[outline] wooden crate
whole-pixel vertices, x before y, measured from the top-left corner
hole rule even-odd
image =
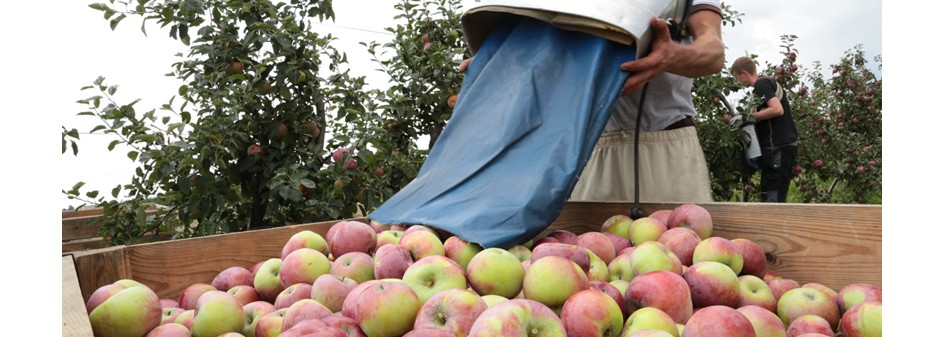
[[[882,286],[882,207],[877,205],[786,204],[742,203],[701,203],[712,215],[714,226],[713,235],[728,238],[747,238],[759,243],[769,257],[769,270],[802,283],[818,282],[838,290],[844,285],[855,282],[866,282]],[[210,282],[219,271],[232,266],[250,267],[256,263],[280,255],[281,249],[290,236],[301,230],[311,230],[324,236],[336,220],[238,233],[74,252],[63,255],[63,336],[92,336],[84,331],[88,324],[84,303],[96,288],[123,278],[131,278],[148,285],[162,298],[176,298],[182,289],[195,282]],[[552,230],[565,229],[580,233],[599,230],[606,219],[616,214],[628,214],[631,203],[597,203],[575,202],[568,203],[557,218],[539,237]],[[678,204],[643,204],[645,214],[661,209],[671,209]],[[81,294],[81,304],[75,294]],[[67,293],[72,299],[67,303]]]
[[[103,216],[103,212],[102,208],[83,208],[83,209],[72,211],[62,211],[62,254],[71,252],[96,249],[107,247],[110,245],[98,234],[102,225],[93,222]],[[160,233],[157,237],[158,241],[170,240],[174,233]],[[158,208],[153,206],[146,210],[146,214],[155,214]]]

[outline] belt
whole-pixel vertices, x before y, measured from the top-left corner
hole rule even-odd
[[[692,117],[686,116],[685,118],[673,123],[662,130],[664,131],[677,129],[685,127],[694,126],[694,121],[693,123]]]

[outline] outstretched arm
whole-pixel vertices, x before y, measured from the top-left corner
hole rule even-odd
[[[621,64],[621,69],[632,74],[625,83],[621,95],[639,90],[646,83],[662,72],[667,72],[688,77],[695,77],[713,74],[721,71],[724,64],[724,46],[721,39],[721,23],[722,19],[719,13],[711,10],[700,10],[690,16],[687,23],[688,29],[693,38],[692,43],[687,45],[672,41],[667,22],[657,18],[651,18],[651,26],[654,32],[650,53],[646,57]]]

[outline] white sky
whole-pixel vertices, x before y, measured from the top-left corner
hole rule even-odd
[[[183,50],[178,42],[168,38],[165,31],[152,28],[147,38],[138,31],[138,18],[128,18],[113,32],[98,12],[87,7],[91,1],[55,0],[38,2],[18,1],[5,3],[0,15],[0,42],[4,79],[0,84],[5,118],[2,136],[6,152],[2,183],[7,223],[5,237],[19,241],[21,245],[37,242],[30,237],[55,237],[61,234],[54,212],[70,204],[59,192],[79,180],[86,181],[88,188],[108,191],[117,184],[128,182],[134,166],[122,152],[107,153],[103,136],[83,135],[79,157],[60,154],[59,126],[79,127],[84,122],[74,115],[84,107],[74,102],[86,95],[78,90],[101,74],[111,83],[121,85],[117,96],[123,103],[141,97],[137,109],[142,112],[158,107],[176,93],[178,83],[162,74],[168,73],[176,52]],[[826,65],[838,61],[844,51],[863,43],[868,59],[883,52],[886,88],[884,125],[887,139],[919,141],[931,132],[915,132],[910,128],[923,126],[921,115],[934,108],[935,103],[926,103],[920,108],[917,102],[936,96],[940,90],[924,93],[934,86],[909,85],[910,76],[940,74],[939,61],[918,44],[936,40],[938,8],[930,8],[927,2],[897,1],[895,7],[877,0],[730,0],[725,2],[745,15],[741,24],[723,28],[723,39],[728,47],[728,62],[747,51],[759,54],[762,61],[778,62],[780,34],[798,34],[799,63],[807,64],[818,59]],[[357,73],[370,74],[375,68],[356,42],[387,39],[390,35],[368,32],[381,30],[392,23],[394,0],[335,0],[336,22],[312,28],[337,35],[342,40],[335,46],[347,50]],[[893,214],[895,202],[907,200],[909,209],[921,209],[942,198],[923,198],[914,192],[936,190],[926,182],[905,173],[905,165],[935,170],[935,165],[914,165],[932,160],[919,154],[904,158],[908,149],[889,151],[896,145],[887,140],[884,168],[886,174],[884,214]],[[915,226],[909,221],[895,221],[895,226]],[[904,296],[887,296],[888,304]],[[910,315],[918,315],[920,310],[905,310]],[[904,113],[915,118],[896,119]],[[927,82],[938,84],[938,75]],[[909,134],[897,133],[907,126]],[[921,121],[916,127],[905,122]],[[890,318],[897,314],[891,310],[886,312]],[[909,87],[909,96],[896,96],[905,92]],[[54,264],[46,272],[55,273]]]

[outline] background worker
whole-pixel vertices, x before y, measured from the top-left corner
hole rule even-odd
[[[739,84],[745,87],[752,87],[752,95],[760,100],[757,106],[753,106],[744,118],[755,121],[755,128],[761,149],[761,201],[766,202],[786,202],[787,194],[791,181],[794,175],[793,170],[796,161],[798,132],[792,116],[790,106],[787,95],[774,78],[758,75],[754,60],[748,57],[740,57],[733,62],[730,72],[735,77]],[[729,122],[736,125],[742,122],[739,114]]]

